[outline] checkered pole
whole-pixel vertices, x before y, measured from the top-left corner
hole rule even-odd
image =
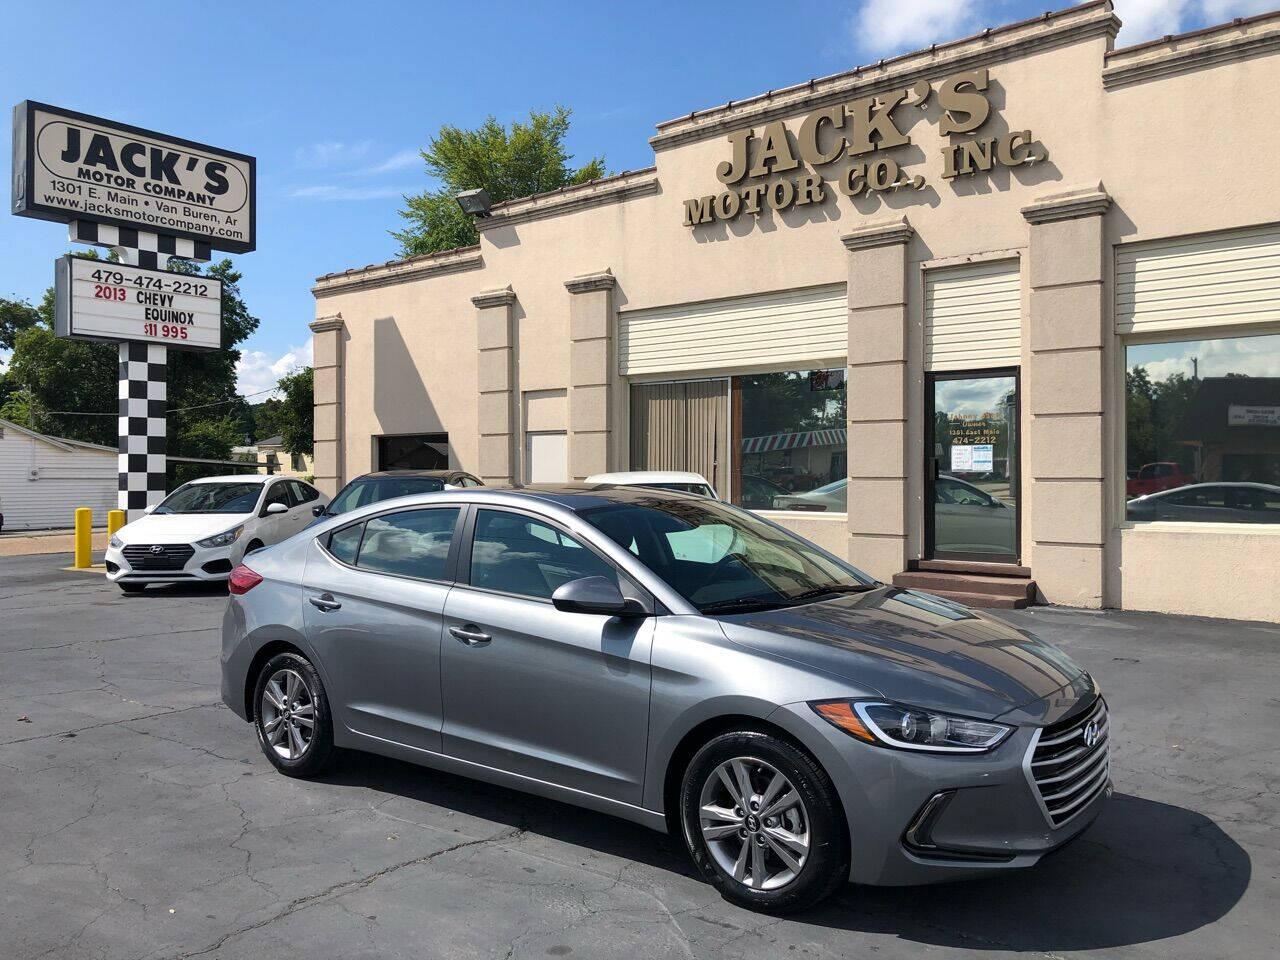
[[[129,523],[142,515],[146,507],[160,502],[166,494],[167,440],[167,345],[139,342],[119,343],[118,420],[118,507],[126,512]],[[166,269],[170,256],[206,262],[211,258],[210,244],[85,221],[74,221],[69,224],[70,241],[111,247],[125,264],[154,269]]]

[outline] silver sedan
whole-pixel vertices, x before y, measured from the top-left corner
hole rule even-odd
[[[383,754],[598,810],[681,836],[700,872],[732,902],[778,913],[809,907],[844,883],[909,884],[987,875],[1032,864],[1085,829],[1111,793],[1107,708],[1090,674],[1032,635],[934,596],[884,585],[777,525],[725,503],[662,490],[470,490],[405,497],[343,514],[250,557],[231,576],[222,647],[222,698],[234,712],[254,725],[266,757],[287,776],[315,776],[340,746]]]

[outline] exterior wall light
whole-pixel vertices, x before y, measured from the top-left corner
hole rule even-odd
[[[465,191],[456,194],[456,199],[460,207],[467,214],[480,219],[490,215],[491,202],[488,192],[483,187]]]

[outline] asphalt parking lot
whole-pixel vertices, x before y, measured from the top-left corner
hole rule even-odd
[[[849,887],[819,911],[783,920],[730,907],[697,879],[675,842],[619,820],[388,760],[349,754],[321,782],[294,781],[276,774],[259,751],[251,730],[219,703],[217,658],[223,595],[205,588],[166,588],[127,598],[97,575],[60,572],[69,557],[0,559],[0,957],[13,958],[511,958],[997,957],[1014,955],[1197,958],[1277,956],[1280,944],[1280,626],[1047,608],[1004,615],[1062,645],[1100,678],[1114,717],[1116,798],[1085,837],[1028,872],[979,882],[899,889]]]

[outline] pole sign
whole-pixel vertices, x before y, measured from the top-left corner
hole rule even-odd
[[[55,334],[60,337],[100,341],[127,341],[162,344],[185,349],[221,349],[221,284],[219,280],[77,257],[67,254],[55,262]]]
[[[12,213],[53,221],[93,221],[118,227],[208,242],[212,248],[240,253],[256,248],[256,160],[252,157],[31,101],[25,101],[14,107]]]

